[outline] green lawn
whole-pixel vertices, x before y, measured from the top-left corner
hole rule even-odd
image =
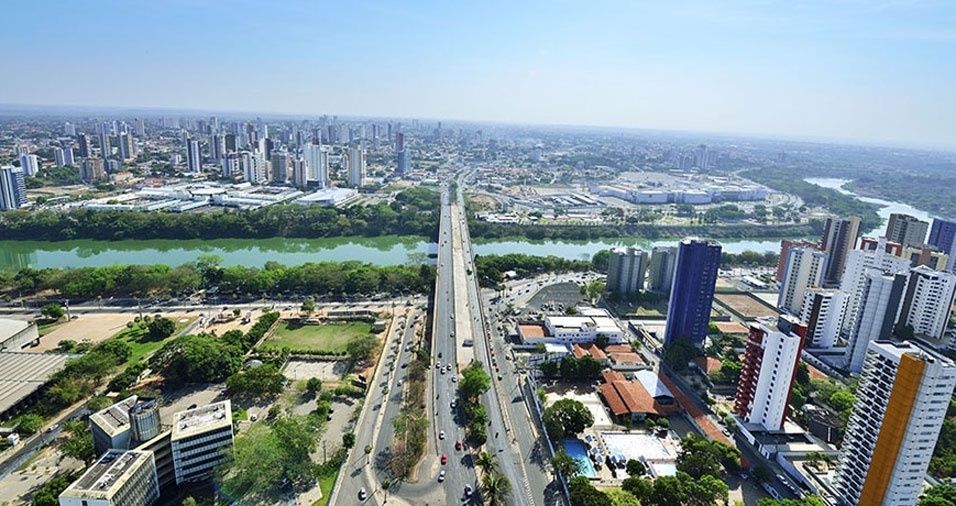
[[[319,484],[323,495],[322,498],[312,504],[312,506],[326,506],[329,501],[332,489],[334,485],[336,478],[341,471],[340,469],[339,473],[334,473],[327,475],[320,475],[319,480]]]
[[[287,347],[293,350],[308,350],[323,351],[331,353],[345,352],[347,343],[354,338],[368,335],[372,329],[372,324],[364,322],[329,323],[320,325],[303,325],[296,322],[282,321],[276,328],[275,333],[264,343],[269,347],[275,347],[280,348]]]
[[[196,318],[188,318],[188,322],[180,322],[178,318],[174,320],[176,324],[175,330],[172,336],[166,340],[155,341],[148,339],[148,331],[145,324],[140,325],[134,324],[134,328],[125,328],[113,337],[126,342],[132,347],[132,355],[127,363],[135,363],[144,358],[149,354],[158,349],[169,339],[173,339],[187,326]]]

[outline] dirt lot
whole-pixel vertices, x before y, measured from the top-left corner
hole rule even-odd
[[[739,294],[717,293],[714,298],[722,305],[742,315],[746,319],[751,320],[760,317],[772,317],[777,316],[778,312],[761,301],[747,294]]]
[[[39,346],[25,349],[24,351],[37,352],[44,352],[56,348],[60,341],[69,339],[78,342],[87,342],[98,343],[111,337],[124,328],[126,323],[134,319],[136,314],[132,312],[120,312],[116,313],[94,313],[84,314],[73,320],[62,324],[45,336],[41,337]],[[186,316],[186,313],[172,313],[163,315],[177,321]]]

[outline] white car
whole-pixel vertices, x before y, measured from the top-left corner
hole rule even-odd
[[[439,439],[442,439],[442,441],[445,437],[445,433],[442,429],[439,434]]]
[[[445,478],[445,470],[441,470],[439,475],[438,478],[438,482],[443,482]]]
[[[366,492],[365,488],[361,488],[358,494],[359,501],[360,500],[365,500],[367,496],[367,492]]]

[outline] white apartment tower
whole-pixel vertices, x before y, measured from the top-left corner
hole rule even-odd
[[[228,153],[221,159],[222,176],[228,178],[232,178],[236,173],[240,172],[240,168],[239,159],[236,153]]]
[[[898,272],[907,272],[910,268],[909,260],[894,255],[885,251],[885,238],[880,238],[877,247],[873,250],[852,250],[848,255],[840,289],[848,295],[846,316],[844,320],[842,333],[847,334],[851,332],[856,322],[861,303],[862,289],[865,282],[865,275],[870,269],[875,269],[884,274],[894,274]]]
[[[647,267],[647,253],[637,247],[617,247],[611,249],[608,262],[607,289],[619,294],[628,294],[640,292],[644,287],[644,279]]]
[[[908,506],[916,505],[956,381],[956,365],[950,360],[911,343],[871,342],[868,347],[854,406],[848,423],[834,482],[839,497],[844,504]]]
[[[906,273],[884,274],[876,269],[870,269],[864,276],[864,283],[861,289],[859,315],[850,334],[846,353],[847,369],[853,374],[861,371],[868,344],[873,341],[889,339],[893,332],[906,284]]]
[[[939,272],[925,266],[917,266],[910,270],[908,283],[899,318],[899,325],[905,325],[911,327],[916,336],[937,340],[943,338],[956,294],[956,275],[948,272]]]
[[[20,166],[26,176],[35,176],[40,168],[38,155],[23,153],[19,154]]]
[[[319,144],[306,143],[303,147],[303,157],[308,163],[308,170],[307,181],[318,181],[318,188],[325,188],[329,186],[329,171],[328,152]]]
[[[677,248],[672,246],[659,246],[653,248],[648,271],[648,290],[658,293],[669,293],[672,285],[676,263],[677,252]]]
[[[63,147],[59,148],[54,148],[54,154],[55,162],[58,167],[69,166],[75,165],[74,158],[73,149],[70,147]]]
[[[833,347],[840,333],[846,311],[847,299],[847,294],[840,290],[816,288],[811,288],[805,295],[803,304],[800,314],[800,318],[807,326],[807,347],[828,349]]]
[[[308,161],[302,158],[297,157],[292,160],[292,185],[299,187],[303,187],[307,185],[308,179],[309,166]]]
[[[264,153],[260,151],[249,152],[249,151],[240,152],[240,164],[244,181],[256,184],[264,183],[267,179],[267,170],[265,160]]]
[[[201,173],[202,168],[201,165],[201,157],[199,141],[194,139],[187,139],[187,163],[188,171],[192,173]]]
[[[789,249],[784,275],[782,281],[777,303],[777,307],[794,315],[800,314],[804,301],[805,295],[809,289],[822,286],[828,263],[828,254],[812,247],[795,247]]]
[[[764,323],[751,324],[736,396],[734,411],[748,423],[759,424],[769,431],[778,431],[782,428],[803,342],[803,337],[793,332],[784,332],[776,328],[770,328]],[[802,332],[804,328],[796,327],[795,332]]]
[[[359,187],[365,186],[366,182],[366,154],[365,149],[359,146],[350,147],[348,159],[349,163],[349,182],[352,186]]]

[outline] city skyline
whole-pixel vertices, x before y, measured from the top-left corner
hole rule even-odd
[[[175,2],[153,5],[118,2],[45,5],[42,15],[32,3],[16,2],[7,9],[12,19],[43,19],[42,24],[15,24],[1,37],[18,50],[19,76],[0,85],[0,95],[10,104],[273,112],[277,114],[417,117],[530,124],[580,125],[761,135],[953,148],[956,126],[951,119],[956,99],[947,87],[955,71],[941,63],[955,57],[954,7],[932,1],[782,5],[742,2],[716,7],[703,2],[677,6],[607,2],[598,6],[548,3],[466,6],[429,3],[414,7],[386,2],[344,6],[286,2],[264,9]],[[76,40],[85,59],[63,54],[64,41]],[[238,78],[254,73],[277,76],[246,81]]]

